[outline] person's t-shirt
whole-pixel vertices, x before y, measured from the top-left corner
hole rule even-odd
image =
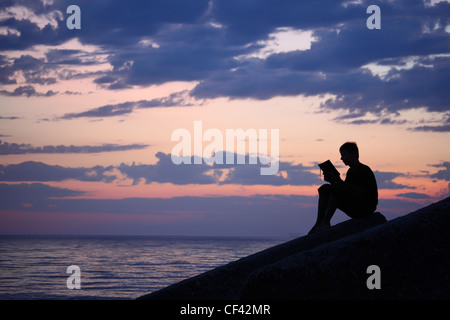
[[[369,207],[371,209],[375,210],[378,203],[378,196],[377,183],[374,175],[371,169],[366,165],[361,163],[356,167],[350,168],[347,172],[345,182],[358,187],[362,187],[364,191],[362,196],[365,202]]]

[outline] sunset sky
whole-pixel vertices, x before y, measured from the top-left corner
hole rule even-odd
[[[204,236],[288,236],[305,234],[314,225],[318,200],[317,189],[323,182],[317,164],[330,158],[344,177],[347,169],[340,160],[339,146],[346,141],[356,141],[360,150],[360,161],[374,169],[379,189],[379,210],[390,220],[450,195],[450,1],[426,0],[347,1],[229,0],[88,1],[36,0],[2,1],[0,5],[0,234],[177,235]],[[171,153],[177,142],[170,139],[176,129],[186,129],[194,136],[194,121],[201,121],[203,130],[216,129],[225,136],[226,129],[279,130],[279,171],[274,175],[260,175],[261,164],[172,164]],[[381,11],[381,29],[369,29],[366,24],[369,5],[378,5]],[[69,5],[79,5],[81,29],[68,29]],[[331,224],[348,218],[339,210]]]

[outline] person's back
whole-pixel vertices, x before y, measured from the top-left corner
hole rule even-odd
[[[378,191],[376,179],[374,174],[370,167],[364,164],[360,163],[355,167],[350,167],[347,172],[345,182],[349,184],[355,186],[360,187],[364,190],[361,195],[362,201],[361,201],[367,209],[368,213],[373,213],[376,209],[378,202]],[[361,213],[364,215],[364,212]]]

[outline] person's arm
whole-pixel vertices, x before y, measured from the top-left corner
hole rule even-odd
[[[334,177],[334,180],[330,181],[334,187],[342,189],[347,190],[357,195],[362,196],[365,192],[366,191],[364,186],[356,186],[344,181],[339,177]]]

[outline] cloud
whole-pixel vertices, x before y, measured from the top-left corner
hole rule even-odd
[[[82,192],[35,183],[33,184],[0,184],[0,211],[10,211],[14,214],[40,212],[55,213],[54,220],[60,215],[81,213],[85,223],[77,232],[85,234],[87,224],[98,219],[95,214],[109,214],[124,217],[123,220],[133,234],[194,235],[266,235],[286,236],[291,233],[305,234],[315,222],[317,201],[317,196],[282,195],[270,195],[207,197],[139,198],[109,199],[85,199]],[[389,219],[415,210],[424,205],[403,199],[380,199],[378,209]],[[109,215],[110,220],[102,222],[100,229],[91,228],[91,232],[104,234],[104,226],[117,219]],[[348,219],[345,215],[338,211],[333,219],[333,224]],[[114,232],[123,233],[124,223],[115,226]],[[64,233],[64,225],[57,230]],[[138,215],[143,217],[138,220]]]
[[[158,162],[153,165],[147,165],[143,164],[137,165],[133,163],[131,166],[122,163],[117,169],[125,176],[133,180],[133,184],[136,184],[143,180],[148,184],[154,182],[162,183],[185,184],[211,184],[215,183],[215,177],[205,174],[211,170],[211,168],[205,165],[175,165],[172,161],[170,155],[159,152],[156,155]]]
[[[80,198],[85,192],[49,186],[41,183],[32,183],[10,184],[0,183],[0,210],[13,210],[36,211],[44,210],[50,212],[76,212],[126,214],[165,214],[172,215],[176,212],[183,212],[183,214],[195,213],[203,215],[216,214],[220,215],[225,214],[231,215],[238,208],[238,212],[249,214],[257,213],[262,214],[262,208],[271,207],[271,211],[275,212],[275,208],[287,208],[293,205],[298,208],[298,200],[311,202],[314,197],[304,196],[268,196],[258,195],[247,197],[234,196],[216,197],[193,197],[153,198],[96,199],[88,199]],[[75,199],[66,199],[71,197],[78,197]],[[23,203],[30,204],[24,207]]]
[[[414,131],[421,131],[440,132],[450,132],[450,125],[442,125],[440,126],[421,126],[413,128],[411,129]]]
[[[100,229],[90,228],[91,232],[102,233],[104,226],[115,225],[115,232],[123,233],[124,225],[133,227],[129,229],[132,234],[197,235],[253,235],[257,236],[266,235],[286,235],[290,233],[306,232],[314,222],[315,209],[311,209],[316,203],[315,197],[303,196],[268,196],[258,195],[246,197],[236,196],[212,197],[139,198],[109,199],[81,199],[82,193],[72,190],[53,187],[42,184],[22,184],[16,185],[0,184],[0,211],[10,211],[12,215],[28,212],[32,213],[37,212],[54,213],[51,220],[58,221],[65,218],[69,214],[81,215],[83,220],[83,229],[77,230],[81,234],[86,234],[86,224],[99,219],[96,215],[110,214],[107,221],[102,221]],[[64,226],[60,226],[57,232],[64,233]],[[36,220],[36,227],[39,228],[39,222]],[[122,222],[117,226],[117,219]],[[74,226],[69,226],[72,233]]]
[[[131,5],[125,5],[117,0],[109,1],[83,3],[83,30],[76,35],[81,43],[96,46],[95,51],[48,49],[44,58],[24,56],[14,60],[3,58],[0,82],[12,84],[17,82],[17,70],[23,73],[28,83],[48,84],[78,76],[95,77],[94,82],[111,90],[158,84],[174,81],[187,81],[199,83],[190,93],[195,99],[208,99],[217,97],[267,99],[278,96],[294,95],[319,95],[330,94],[334,97],[323,104],[323,109],[342,109],[364,115],[368,113],[377,114],[384,110],[393,115],[399,110],[423,107],[430,111],[443,112],[447,110],[449,101],[450,66],[448,21],[450,2],[435,2],[431,5],[421,0],[382,1],[380,5],[382,13],[382,29],[369,31],[366,27],[368,1],[286,1],[265,0],[257,1],[217,0],[156,2],[136,1]],[[18,32],[0,32],[0,49],[8,50],[30,48],[36,45],[58,45],[74,37],[64,25],[65,21],[56,15],[55,11],[64,12],[66,4],[61,0],[54,0],[52,6],[25,0],[20,5],[27,9],[28,14],[12,11],[13,5],[8,2],[0,6],[0,12],[4,12],[0,25]],[[107,116],[127,114],[140,107],[139,103],[158,103],[152,100],[104,106],[66,117]],[[308,45],[277,50],[276,43],[280,44],[280,30],[287,30],[292,34],[308,35]],[[112,68],[85,74],[75,71],[56,76],[54,71],[69,67],[106,63]],[[434,127],[424,126],[415,130],[447,131],[447,124],[438,124]],[[2,91],[7,95],[25,95],[34,93],[23,88],[16,92]],[[401,121],[387,118],[378,123],[385,124]],[[368,123],[369,119],[355,119],[354,124]],[[41,23],[37,23],[34,17],[41,17]],[[294,37],[292,41],[301,41]]]
[[[65,120],[86,117],[108,117],[122,115],[131,113],[136,106],[137,102],[127,102],[113,105],[107,105],[86,111],[78,113],[69,113],[59,118]]]
[[[90,145],[82,146],[69,146],[61,145],[55,146],[49,145],[41,147],[35,147],[29,144],[24,144],[10,143],[0,140],[0,155],[21,154],[44,154],[67,153],[94,153],[111,152],[133,150],[137,150],[146,148],[150,145],[136,144],[125,145],[111,144],[104,144],[100,146],[88,146]]]
[[[279,165],[279,170],[278,174],[265,176],[260,175],[260,170],[261,164],[254,165],[250,165],[248,155],[245,156],[245,164],[217,164],[209,165],[205,163],[201,164],[185,164],[175,165],[172,161],[170,154],[165,154],[159,151],[155,156],[159,159],[155,165],[137,164],[128,165],[123,163],[116,168],[125,176],[133,180],[133,184],[137,184],[142,181],[148,184],[153,182],[164,183],[171,183],[180,185],[189,184],[213,184],[224,185],[228,184],[249,185],[270,185],[274,186],[291,185],[297,186],[304,185],[319,185],[326,182],[320,180],[318,172],[316,167],[305,166],[301,164],[294,164],[287,162],[281,162]],[[404,175],[400,173],[374,171],[376,177],[379,189],[415,189],[415,187],[399,184],[393,181],[393,180]],[[191,163],[194,163],[194,157],[191,157]],[[233,157],[237,157],[236,153]]]
[[[3,95],[12,97],[23,96],[30,97],[34,96],[41,97],[50,97],[55,95],[58,93],[51,90],[49,90],[45,93],[41,93],[37,92],[33,86],[32,86],[26,85],[28,86],[21,86],[17,87],[14,91],[0,90],[0,95]]]
[[[144,100],[108,105],[103,106],[78,113],[68,113],[57,119],[60,120],[66,120],[85,117],[92,117],[97,118],[110,117],[124,115],[131,113],[134,109],[139,108],[173,107],[187,107],[195,105],[188,101],[188,97],[186,97],[187,91],[182,91],[180,92],[173,93],[166,97],[149,100]]]
[[[199,84],[192,92],[193,96],[203,98],[225,97],[266,99],[282,95],[318,95],[328,93],[335,95],[336,99],[328,101],[323,107],[373,112],[388,109],[392,112],[398,110],[425,106],[430,110],[439,111],[446,110],[448,103],[449,57],[441,54],[448,51],[449,35],[442,26],[425,32],[425,27],[430,23],[439,19],[446,19],[449,6],[446,2],[439,5],[439,10],[435,7],[425,7],[422,1],[383,2],[383,29],[372,32],[365,27],[367,1],[345,6],[335,1],[321,2],[320,6],[304,3],[285,5],[272,1],[241,3],[215,1],[209,17],[223,27],[207,28],[208,24],[199,24],[183,28],[168,28],[154,35],[154,42],[161,43],[160,48],[149,50],[145,56],[138,52],[133,56],[118,53],[111,61],[117,71],[127,61],[134,61],[126,73],[118,74],[124,83],[145,85],[177,80],[191,81],[198,80]],[[267,41],[274,30],[287,25],[293,30],[309,30],[317,41],[312,42],[310,49],[275,53],[263,58],[234,59],[238,57],[247,56],[262,49],[262,41]],[[411,68],[391,68],[387,77],[381,78],[365,67],[371,63],[377,66],[400,65],[409,57],[418,57]],[[157,38],[164,34],[167,45]],[[198,42],[200,35],[203,40]]]
[[[96,181],[111,182],[116,179],[116,176],[107,173],[113,169],[112,165],[108,167],[98,166],[90,168],[71,168],[54,165],[48,165],[44,163],[31,161],[27,161],[19,164],[0,165],[0,181],[7,181],[11,182],[24,181],[61,181],[71,179],[83,181]]]
[[[39,183],[32,183],[10,184],[0,183],[0,194],[2,199],[2,203],[5,204],[10,201],[6,200],[13,200],[10,202],[19,201],[27,201],[31,199],[35,199],[60,198],[69,197],[80,196],[84,194],[84,192],[62,188],[54,187],[45,184]]]
[[[410,199],[430,199],[432,198],[428,195],[423,193],[411,192],[409,193],[405,193],[397,194],[396,196],[398,197]]]
[[[40,58],[36,58],[30,55],[26,54],[27,55],[22,55],[18,58],[8,59],[5,58],[1,61],[2,67],[1,67],[5,73],[1,79],[3,79],[2,83],[6,84],[17,83],[16,79],[22,76],[25,78],[25,82],[29,84],[36,84],[47,85],[56,83],[56,78],[52,77],[47,77],[49,67],[50,66],[46,65],[45,59]]]
[[[445,169],[439,170],[435,173],[430,175],[431,178],[436,179],[444,180],[446,181],[450,181],[450,162],[446,161],[441,164],[431,165],[434,167],[445,167]]]
[[[322,183],[317,172],[317,168],[308,167],[301,164],[294,164],[287,162],[280,162],[278,173],[273,175],[260,176],[260,165],[237,165],[218,183],[223,184],[259,185],[257,184],[266,185],[280,186],[283,185],[318,185]],[[312,173],[313,170],[316,170],[316,173]]]
[[[89,168],[73,168],[47,164],[40,162],[29,161],[18,164],[0,165],[0,181],[14,182],[19,181],[62,181],[70,179],[84,181],[101,181],[109,183],[119,179],[114,173],[115,168],[126,178],[133,180],[133,184],[137,184],[143,181],[148,184],[153,182],[162,183],[170,183],[178,185],[195,184],[209,184],[276,185],[311,185],[320,183],[318,176],[309,172],[310,168],[283,162],[279,165],[281,174],[273,176],[260,176],[260,165],[249,165],[247,156],[246,164],[222,165],[209,165],[204,163],[200,165],[193,164],[189,165],[185,164],[176,165],[172,162],[171,155],[160,152],[155,155],[159,161],[155,164],[122,164],[118,166],[97,166]]]
[[[24,183],[20,184],[8,184],[0,183],[0,210],[19,210],[17,211],[38,210],[46,211],[49,209],[50,199],[69,197],[82,196],[84,192],[69,189],[54,187],[40,183],[34,183],[28,184]]]
[[[345,64],[336,62],[330,65],[331,70],[327,71],[327,62],[321,63],[317,60],[317,70],[310,70],[305,53],[315,56],[314,49],[291,54],[295,56],[277,65],[268,66],[264,61],[254,60],[239,68],[214,74],[200,82],[193,90],[192,94],[197,97],[206,98],[214,98],[220,96],[236,98],[247,98],[266,99],[282,95],[319,95],[328,93],[336,96],[322,104],[325,109],[340,109],[349,110],[363,115],[369,112],[378,113],[384,110],[394,113],[399,110],[427,107],[429,111],[446,112],[449,103],[448,88],[450,69],[450,57],[445,57],[432,59],[427,57],[422,59],[430,64],[426,67],[418,65],[409,70],[400,70],[392,71],[392,80],[383,80],[360,66],[345,66]],[[295,62],[301,62],[303,67],[296,67]],[[332,70],[334,65],[337,70]]]
[[[449,132],[450,130],[450,114],[446,112],[443,116],[441,121],[437,120],[438,124],[440,121],[441,125],[437,125],[434,123],[431,125],[418,126],[413,128],[410,128],[410,130],[417,131],[421,131],[442,132]]]
[[[61,198],[79,196],[83,195],[84,192],[69,189],[54,187],[40,183],[30,183],[12,184],[0,183],[0,210],[39,211],[52,211],[55,207],[53,202],[55,198]]]
[[[265,176],[260,174],[260,169],[263,164],[249,164],[249,156],[245,155],[245,164],[207,164],[203,162],[202,164],[194,164],[194,157],[191,157],[191,164],[181,164],[177,165],[172,162],[171,155],[159,152],[155,155],[158,159],[157,163],[153,165],[136,164],[128,165],[123,163],[116,168],[124,175],[133,180],[134,185],[144,180],[147,184],[154,182],[163,183],[170,183],[182,185],[187,184],[217,184],[221,185],[228,184],[255,185],[312,185],[321,183],[317,175],[310,172],[311,168],[285,162],[281,162],[279,168],[279,174]],[[235,160],[238,154],[234,154]],[[224,158],[227,156],[223,152]]]
[[[13,120],[22,119],[21,117],[15,116],[0,116],[0,120]]]
[[[101,181],[109,183],[120,179],[127,178],[132,180],[133,186],[142,182],[147,184],[154,183],[171,183],[177,185],[197,184],[204,185],[210,184],[221,185],[233,184],[240,185],[263,185],[282,186],[286,185],[299,186],[313,186],[326,183],[319,178],[316,167],[305,166],[301,164],[294,164],[287,162],[280,162],[278,174],[266,176],[259,175],[262,164],[249,164],[249,156],[245,155],[245,164],[205,164],[183,164],[177,165],[173,163],[170,154],[159,152],[155,156],[159,159],[155,164],[121,164],[117,166],[97,166],[89,168],[71,168],[31,161],[9,165],[0,165],[0,181],[61,181],[69,179],[84,181]],[[395,179],[404,175],[400,173],[374,171],[379,189],[416,189],[413,187],[396,183]],[[121,178],[117,177],[115,170],[121,173]],[[194,157],[191,157],[191,163],[194,163]],[[439,178],[445,172],[439,172]],[[234,154],[235,160],[238,154]]]
[[[54,30],[58,27],[59,21],[63,20],[63,16],[60,10],[54,10],[44,13],[38,13],[34,11],[29,7],[20,5],[16,5],[5,8],[1,11],[1,20],[6,20],[13,19],[17,21],[25,20],[34,24],[41,30],[50,25]]]
[[[19,87],[32,88],[30,84],[51,85],[61,81],[79,78],[94,77],[107,62],[106,57],[99,49],[97,52],[95,46],[82,45],[78,40],[74,39],[56,47],[48,46],[43,46],[33,47],[19,57],[8,57],[5,51],[6,55],[2,55],[0,61],[0,69],[1,73],[0,80],[0,84],[26,84]],[[3,95],[14,95],[14,92],[2,91]],[[81,49],[67,49],[64,47],[78,47]],[[45,56],[37,58],[32,55],[39,54]],[[86,71],[81,67],[89,67],[90,71]],[[97,66],[97,70],[92,69],[92,66]]]
[[[69,36],[62,28],[65,24],[64,16],[62,12],[65,12],[64,2],[60,0],[55,0],[53,6],[45,5],[43,1],[22,0],[19,5],[12,1],[2,1],[0,8],[0,25],[10,32],[5,32],[0,35],[0,50],[20,50],[28,48],[35,44],[56,44]]]
[[[400,173],[390,172],[386,172],[374,171],[374,174],[376,178],[378,187],[380,189],[415,189],[415,187],[404,185],[393,182],[396,178],[405,176],[404,174]]]
[[[268,212],[275,213],[285,208],[298,210],[298,203],[315,203],[315,197],[305,196],[286,196],[282,195],[270,196],[258,195],[245,197],[235,196],[213,197],[191,197],[187,196],[168,198],[135,198],[113,199],[88,199],[80,198],[84,192],[54,187],[39,183],[23,184],[0,184],[0,199],[9,201],[0,201],[0,210],[12,210],[35,211],[43,210],[51,212],[75,212],[98,213],[127,214],[140,214],[157,215],[164,214],[172,216],[178,212],[189,215],[193,213],[202,215],[207,219],[208,215],[220,216],[225,215],[236,217],[238,213],[255,217],[255,213],[261,216]],[[76,199],[63,199],[76,196]],[[29,202],[29,206],[22,205]]]

